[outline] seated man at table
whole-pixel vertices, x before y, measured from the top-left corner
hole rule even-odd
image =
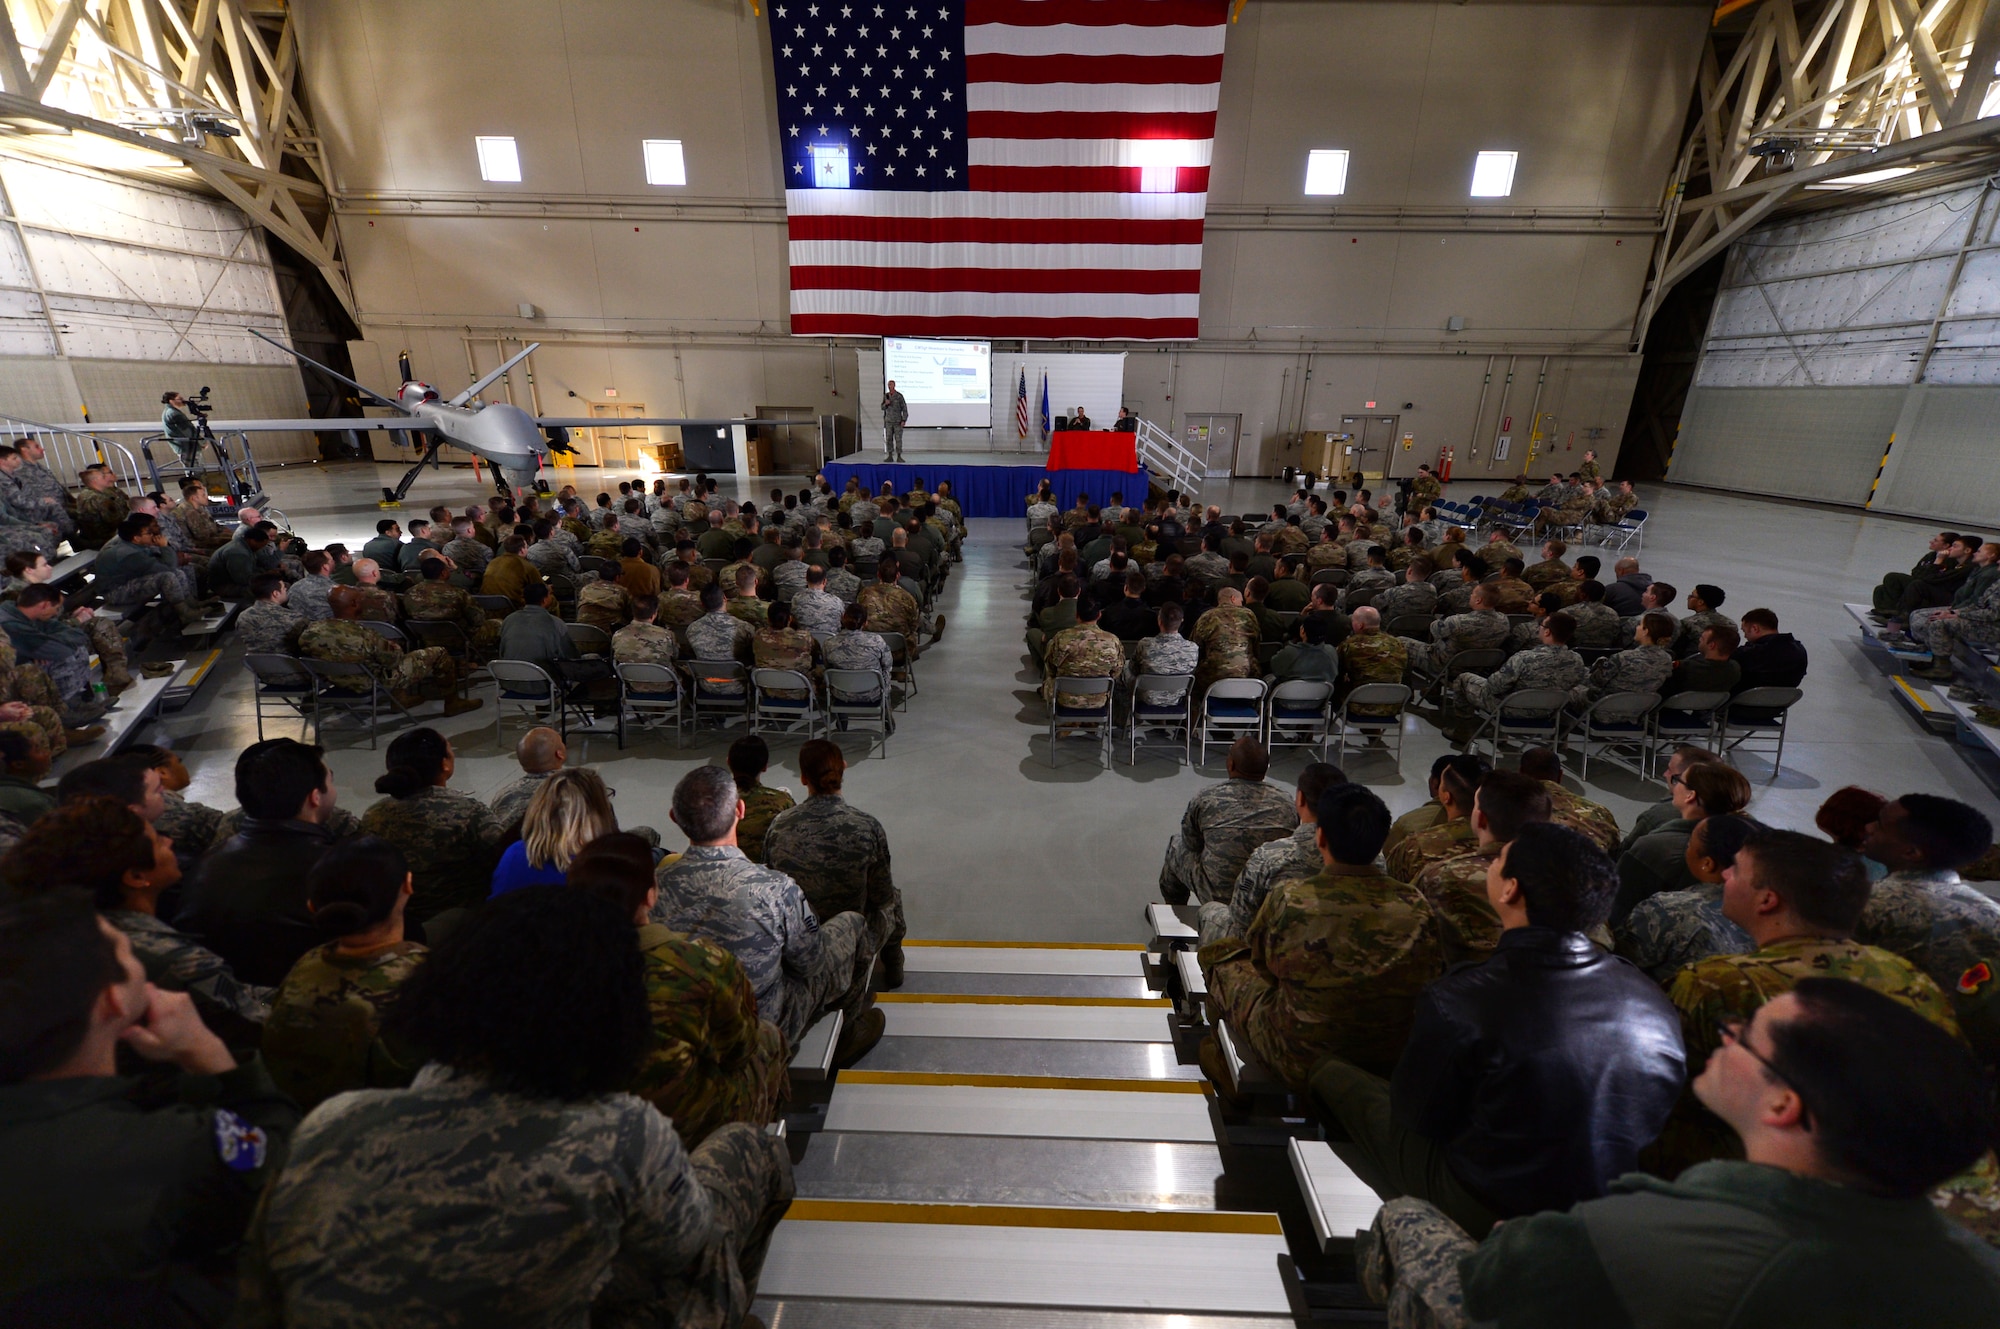
[[[1120,432],[1136,433],[1138,426],[1138,419],[1128,408],[1120,406],[1118,417],[1112,427],[1113,431]]]
[[[1079,406],[1074,411],[1069,420],[1069,429],[1076,431],[1090,431],[1093,426],[1083,407]]]

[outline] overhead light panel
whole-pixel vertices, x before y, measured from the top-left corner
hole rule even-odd
[[[1477,154],[1470,190],[1471,197],[1506,197],[1510,195],[1518,154],[1513,151],[1481,151]]]
[[[1349,153],[1345,150],[1317,149],[1309,151],[1303,192],[1307,195],[1344,195]]]
[[[649,185],[666,187],[685,186],[687,182],[683,146],[680,140],[642,140],[646,177]]]
[[[522,176],[516,141],[512,136],[477,136],[475,140],[482,180],[489,182],[519,183]]]

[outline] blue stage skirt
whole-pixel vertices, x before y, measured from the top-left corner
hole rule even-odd
[[[822,468],[836,492],[842,492],[849,477],[858,478],[864,493],[876,494],[885,480],[892,482],[898,495],[908,491],[919,476],[932,493],[940,481],[949,481],[954,495],[966,517],[1025,517],[1026,498],[1045,479],[1050,481],[1058,506],[1067,510],[1082,493],[1091,503],[1103,506],[1114,492],[1122,493],[1127,504],[1142,507],[1148,494],[1149,475],[1143,466],[1135,473],[1118,471],[1068,470],[1051,472],[1040,466],[1026,466],[894,463],[864,464],[829,463]]]

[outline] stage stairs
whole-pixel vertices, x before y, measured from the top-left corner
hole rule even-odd
[[[1068,1329],[1247,1329],[1305,1323],[1381,1323],[1353,1282],[1353,1229],[1372,1220],[1373,1200],[1356,1209],[1353,1180],[1305,1119],[1223,1113],[1195,1063],[1200,1009],[1178,989],[1160,990],[1172,960],[1137,944],[909,941],[904,987],[881,995],[886,1037],[857,1067],[823,1079],[794,1060],[795,1094],[786,1119],[799,1197],[776,1233],[760,1282],[757,1312],[768,1325]]]

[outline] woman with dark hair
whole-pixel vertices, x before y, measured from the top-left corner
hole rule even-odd
[[[1822,803],[1815,816],[1815,826],[1836,843],[1859,854],[1871,828],[1888,801],[1884,796],[1859,786],[1850,785],[1837,790]],[[1888,875],[1888,867],[1864,855],[1862,860],[1872,883]]]
[[[294,1137],[286,1170],[267,1190],[249,1235],[238,1314],[248,1323],[334,1324],[377,1321],[575,1326],[643,1317],[663,1323],[737,1325],[749,1310],[770,1232],[789,1205],[793,1187],[785,1144],[749,1123],[724,1125],[691,1154],[655,1107],[625,1092],[654,1037],[632,915],[588,891],[542,885],[512,892],[478,909],[420,965],[387,1017],[386,1031],[427,1049],[432,1057],[408,1088],[347,1093],[314,1112]]]
[[[161,987],[190,994],[206,1023],[232,1045],[256,1040],[258,1026],[265,1020],[274,989],[241,982],[228,962],[158,916],[160,895],[182,879],[172,844],[127,805],[107,796],[76,797],[38,819],[0,861],[0,883],[24,895],[67,886],[88,891],[103,918],[126,935],[149,980]]]
[[[1756,949],[1749,935],[1722,912],[1723,872],[1733,864],[1737,852],[1751,837],[1767,829],[1752,817],[1725,813],[1699,822],[1687,838],[1684,863],[1696,881],[1686,889],[1660,892],[1640,902],[1615,930],[1617,953],[1638,965],[1664,988],[1683,965],[1712,955],[1745,954]]]
[[[335,1094],[354,1089],[407,1085],[419,1061],[408,1049],[394,1048],[380,1037],[383,1010],[420,964],[426,948],[404,938],[404,911],[411,892],[410,873],[401,853],[382,839],[368,836],[332,846],[307,875],[307,902],[316,928],[331,940],[301,957],[279,987],[260,1047],[275,1082],[306,1111]]]
[[[771,1020],[759,1020],[755,995],[740,964],[730,952],[707,939],[690,937],[648,919],[657,898],[651,847],[638,835],[613,832],[584,847],[569,868],[569,884],[611,902],[636,923],[655,1038],[630,1088],[671,1118],[685,1145],[693,1149],[724,1123],[738,1121],[760,1126],[772,1119],[788,1085],[785,1036]]]
[[[1738,770],[1718,761],[1698,762],[1669,777],[1670,797],[1678,817],[1634,841],[1617,862],[1620,886],[1610,920],[1614,928],[1621,926],[1639,902],[1662,891],[1680,891],[1697,883],[1687,858],[1688,840],[1697,824],[1708,817],[1740,813],[1751,800],[1751,786]]]
[[[486,898],[507,830],[486,803],[446,788],[455,770],[455,755],[449,742],[439,731],[426,727],[407,731],[394,739],[387,750],[387,772],[375,781],[376,790],[386,796],[363,814],[361,831],[387,841],[403,853],[412,875],[413,894],[407,910],[411,921],[422,923],[449,909],[468,908]]]

